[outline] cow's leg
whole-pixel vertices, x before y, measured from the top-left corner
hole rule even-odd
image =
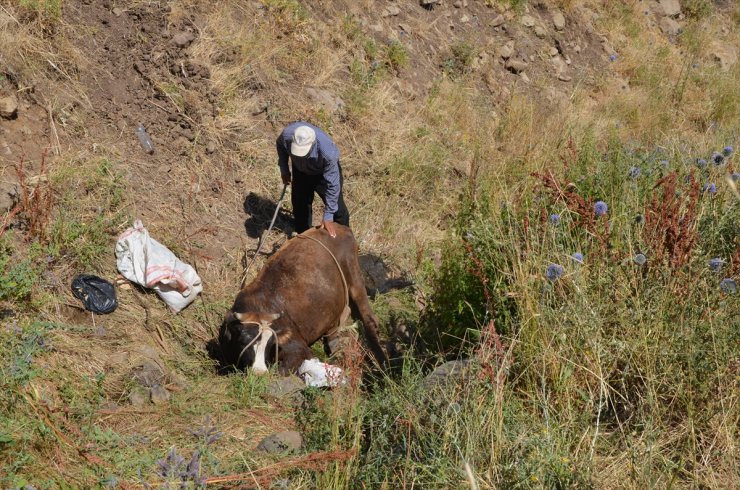
[[[356,253],[351,261],[350,259],[351,273],[347,278],[349,282],[349,291],[354,314],[359,317],[363,324],[366,339],[376,359],[381,366],[387,365],[387,359],[379,341],[378,334],[379,320],[372,311],[362,278],[362,274]]]
[[[296,339],[292,339],[281,345],[278,351],[279,361],[279,370],[282,375],[287,375],[297,373],[299,367],[304,361],[315,357],[310,348],[302,341]]]

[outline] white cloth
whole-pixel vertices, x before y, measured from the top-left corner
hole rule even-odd
[[[134,225],[119,236],[115,249],[118,270],[126,279],[148,288],[154,289],[157,293],[169,306],[173,312],[177,313],[191,303],[203,289],[201,280],[193,267],[181,261],[166,247],[154,239],[150,237],[141,220],[137,220]]]
[[[317,357],[309,360],[305,360],[298,369],[299,376],[303,379],[307,386],[320,387],[334,387],[338,385],[346,384],[347,380],[341,368],[322,362]]]

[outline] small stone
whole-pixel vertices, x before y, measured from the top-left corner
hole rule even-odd
[[[181,48],[184,48],[190,45],[195,38],[194,34],[190,32],[179,32],[173,36],[173,40],[176,45]]]
[[[18,188],[16,183],[6,182],[0,182],[0,213],[6,213],[14,208],[18,200]]]
[[[213,141],[208,141],[208,143],[206,145],[206,153],[208,154],[214,154],[217,148],[216,143]]]
[[[345,107],[345,103],[341,98],[326,90],[309,87],[306,91],[307,96],[322,109],[329,113],[334,113],[340,111]]]
[[[267,437],[262,440],[257,447],[257,450],[273,454],[297,451],[301,448],[303,441],[301,434],[295,431],[286,431],[274,434]]]
[[[467,14],[465,14],[460,18],[460,22],[465,23],[469,22],[470,18]]]
[[[128,399],[129,399],[130,404],[136,407],[140,407],[144,406],[148,403],[149,399],[140,389],[134,389],[129,395]]]
[[[401,23],[397,25],[403,32],[408,34],[411,33],[411,30],[407,24]]]
[[[530,80],[528,76],[525,72],[521,72],[519,75],[523,82],[524,81],[526,83],[530,83]]]
[[[114,9],[113,7],[112,13],[117,17],[121,16],[125,11],[124,9],[119,7],[115,7]]]
[[[737,49],[729,43],[718,43],[713,46],[713,49],[711,53],[713,59],[720,64],[720,69],[724,72],[730,71],[731,68],[737,63],[738,57]]]
[[[583,50],[582,49],[580,45],[575,45],[573,49],[574,49],[575,53],[579,53]]]
[[[563,73],[562,73],[560,74],[559,74],[558,78],[560,81],[567,82],[571,81],[572,79],[571,77]]]
[[[547,34],[547,30],[542,26],[543,25],[537,24],[534,29],[535,33],[538,38],[544,38]]]
[[[533,17],[528,15],[524,15],[521,19],[521,24],[525,26],[526,27],[532,27],[534,26],[536,22],[534,18]]]
[[[17,117],[18,105],[18,98],[13,94],[8,96],[0,98],[0,117],[7,119],[13,119]]]
[[[401,12],[400,8],[395,5],[391,5],[387,7],[381,12],[381,16],[383,17],[398,16]]]
[[[503,15],[499,14],[492,21],[490,25],[493,27],[498,27],[504,24],[506,21]]]
[[[469,370],[470,361],[465,360],[447,362],[437,367],[423,380],[422,384],[428,389],[445,384],[450,381],[459,379],[465,376]]]
[[[498,48],[497,52],[500,57],[504,59],[509,59],[514,54],[514,50],[515,44],[513,40],[511,40]]]
[[[667,35],[671,36],[675,36],[681,33],[682,29],[679,23],[675,20],[669,17],[665,17],[660,20],[660,27],[663,32]]]
[[[277,378],[270,381],[266,388],[266,397],[269,399],[274,399],[280,401],[289,401],[295,404],[301,403],[303,399],[302,391],[306,386],[304,381],[296,375],[292,375],[284,378]]]
[[[528,64],[527,61],[510,58],[505,62],[505,68],[511,72],[517,74],[523,71],[527,68]]]
[[[681,9],[680,5],[679,0],[659,0],[660,6],[664,15],[672,17],[677,16],[681,13]]]
[[[564,15],[563,15],[559,10],[554,12],[552,18],[553,24],[556,30],[560,31],[564,30],[566,24]]]
[[[551,56],[557,56],[559,52],[557,48],[553,46],[549,49],[548,54]]]
[[[160,385],[154,385],[150,390],[150,398],[153,404],[157,405],[161,405],[167,403],[170,398],[170,393],[165,388]]]

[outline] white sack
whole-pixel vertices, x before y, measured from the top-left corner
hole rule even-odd
[[[165,246],[150,237],[141,220],[137,220],[132,227],[126,230],[118,239],[115,249],[118,270],[125,278],[142,286],[154,289],[157,293],[169,306],[173,312],[177,313],[194,301],[197,296],[202,290],[202,283],[199,276],[191,266],[181,261]]]
[[[303,379],[307,386],[320,387],[334,387],[341,384],[345,384],[347,381],[341,368],[322,362],[318,358],[314,358],[309,360],[305,360],[298,369],[299,376]]]

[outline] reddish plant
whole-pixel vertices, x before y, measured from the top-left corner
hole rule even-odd
[[[5,218],[0,229],[0,238],[16,216],[20,216],[26,224],[27,230],[26,239],[43,239],[51,216],[53,191],[48,179],[46,164],[47,148],[42,155],[39,174],[34,178],[34,182],[30,182],[26,175],[23,158],[14,166],[19,183],[19,201]]]
[[[678,177],[676,173],[672,172],[663,177],[655,184],[651,201],[645,210],[645,231],[644,235],[648,246],[657,261],[667,260],[673,272],[689,262],[698,235],[697,228],[697,211],[700,192],[698,183],[695,179],[693,172],[688,176],[688,193],[677,192],[678,184]]]

